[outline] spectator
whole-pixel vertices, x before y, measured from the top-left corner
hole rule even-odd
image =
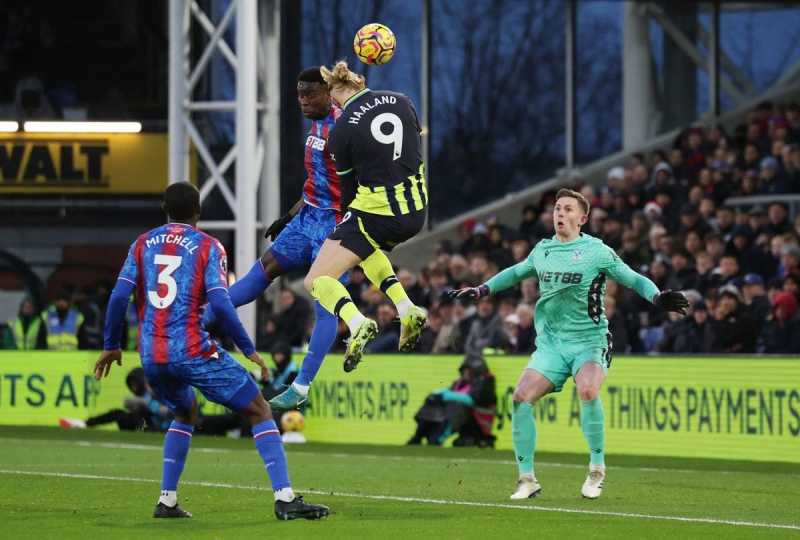
[[[90,288],[83,288],[76,291],[72,297],[73,304],[80,312],[83,317],[83,323],[80,327],[78,334],[78,348],[82,350],[102,350],[103,346],[103,324],[104,316],[95,300],[94,302],[95,291]]]
[[[123,400],[123,409],[113,409],[105,413],[83,420],[79,419],[63,418],[59,419],[59,425],[64,428],[87,428],[99,426],[111,423],[116,423],[119,430],[130,431],[138,431],[143,430],[164,432],[168,428],[172,420],[173,416],[169,409],[154,398],[147,382],[143,368],[138,367],[131,370],[126,377],[126,386],[133,395]]]
[[[743,277],[742,289],[744,308],[750,317],[758,327],[759,334],[766,319],[770,312],[771,306],[764,287],[764,280],[759,274],[753,273],[749,273]]]
[[[521,298],[520,302],[525,304],[533,308],[538,300],[539,296],[538,282],[535,278],[530,278],[520,282]]]
[[[280,311],[276,320],[277,331],[281,338],[289,343],[290,346],[299,348],[303,345],[306,335],[311,313],[307,300],[297,297],[295,293],[289,289],[283,289],[280,293],[279,299]]]
[[[396,324],[397,312],[392,304],[384,302],[378,306],[376,320],[378,327],[378,335],[366,346],[366,351],[371,353],[388,352],[395,352],[398,350],[399,336],[399,325]]]
[[[656,346],[655,351],[663,353],[686,354],[706,353],[711,352],[714,340],[713,326],[709,323],[707,307],[704,301],[694,304],[689,316],[675,320],[669,323],[665,329],[663,337]]]
[[[47,348],[51,350],[78,350],[78,333],[83,322],[83,315],[71,305],[71,294],[65,290],[61,290],[57,295],[54,302],[43,314],[46,326],[46,338]]]
[[[22,350],[47,349],[47,331],[43,320],[41,314],[37,313],[33,302],[30,298],[26,298],[21,302],[17,318],[8,322],[9,344],[3,348]]]
[[[614,352],[621,353],[627,353],[632,350],[631,341],[626,322],[622,314],[618,313],[616,299],[612,296],[605,296],[605,314],[608,321],[608,328],[612,338],[612,347]]]
[[[767,216],[768,218],[767,233],[771,235],[781,235],[786,233],[792,231],[792,225],[789,220],[788,211],[784,203],[774,202],[768,206]]]
[[[696,270],[689,266],[689,257],[686,252],[679,250],[671,256],[672,270],[672,282],[677,290],[697,289],[699,282],[698,274]]]
[[[439,309],[435,308],[430,311],[429,312],[427,324],[423,329],[417,345],[417,351],[420,353],[430,353],[434,352],[434,347],[436,343],[437,336],[440,334],[443,327],[443,319]]]
[[[716,210],[716,231],[723,239],[726,243],[731,240],[730,236],[735,223],[735,212],[731,207],[723,206]]]
[[[431,306],[427,295],[419,283],[415,275],[407,269],[399,269],[396,275],[397,277],[412,303],[427,309]]]
[[[540,237],[539,235],[542,231],[542,227],[538,220],[538,213],[535,206],[529,204],[524,207],[522,213],[522,220],[519,228],[519,232],[521,236],[531,242],[533,242]]]
[[[725,254],[720,259],[718,267],[713,270],[712,277],[712,286],[718,288],[736,282],[740,276],[740,271],[739,262],[737,256],[733,254]]]
[[[271,351],[276,344],[282,341],[277,322],[277,317],[274,315],[270,315],[264,320],[263,331],[259,333],[259,337],[257,345],[258,349],[264,351]]]
[[[299,373],[299,368],[292,358],[292,349],[288,342],[284,341],[277,341],[270,350],[272,360],[275,366],[270,369],[270,381],[262,381],[262,395],[268,400],[285,391],[292,383]]]
[[[488,296],[480,299],[478,302],[476,315],[471,319],[466,334],[466,338],[464,344],[464,351],[468,353],[477,354],[483,354],[484,349],[504,350],[507,346],[507,341],[504,333],[502,329],[502,322],[495,309],[495,301],[493,297]]]
[[[686,203],[681,207],[680,220],[680,227],[679,232],[682,236],[686,235],[689,231],[697,232],[700,236],[704,236],[711,231],[711,227],[703,220],[701,219],[698,208],[694,203]]]
[[[740,309],[739,293],[734,286],[721,288],[719,300],[715,308],[712,321],[713,339],[710,352],[721,353],[744,353],[755,352],[755,344],[757,336],[754,321]]]
[[[798,315],[798,302],[796,296],[788,292],[780,292],[774,296],[772,304],[772,312],[764,325],[759,341],[759,352],[769,354],[800,354],[800,315]]]
[[[760,174],[761,186],[758,193],[765,194],[783,194],[787,192],[787,187],[782,174],[780,174],[777,160],[771,156],[767,156],[761,160],[760,167]]]
[[[492,225],[489,230],[489,244],[488,259],[496,266],[500,268],[505,268],[513,264],[512,255],[503,236],[502,230],[499,225]]]
[[[783,277],[792,276],[800,277],[800,247],[794,244],[783,245],[781,249],[781,254],[779,271],[779,275]]]
[[[363,303],[361,299],[363,294],[370,286],[370,285],[363,270],[360,266],[356,266],[351,270],[349,279],[346,288],[351,298],[360,310],[363,306]]]
[[[469,273],[469,266],[466,259],[462,256],[457,254],[451,257],[448,266],[448,271],[450,275],[450,285],[454,288],[458,288],[470,284],[472,279]]]
[[[519,320],[519,331],[517,335],[517,344],[513,352],[519,354],[529,354],[534,351],[535,344],[536,332],[534,322],[534,308],[529,305],[521,302],[517,307],[515,313]]]
[[[525,239],[517,239],[512,242],[511,246],[512,264],[515,264],[524,260],[529,254],[531,250],[530,243]]]

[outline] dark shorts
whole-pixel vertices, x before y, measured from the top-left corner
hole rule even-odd
[[[353,252],[363,260],[370,256],[377,249],[388,251],[415,236],[423,227],[425,221],[426,211],[422,211],[396,216],[386,216],[368,213],[357,210],[349,210],[330,235],[330,240],[340,240],[342,246]]]
[[[259,393],[259,389],[245,368],[225,351],[220,349],[218,358],[205,359],[201,358],[181,360],[164,364],[148,363],[143,364],[146,377],[155,398],[174,413],[185,414],[190,412],[195,400],[193,387],[197,389],[209,400],[236,411],[244,409]]]

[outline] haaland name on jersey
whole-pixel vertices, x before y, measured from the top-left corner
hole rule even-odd
[[[189,254],[193,254],[198,247],[191,239],[180,234],[160,234],[151,237],[146,240],[146,247],[149,248],[156,245],[163,244],[176,244],[187,250]]]
[[[385,104],[397,104],[397,96],[385,95],[383,96],[375,97],[371,102],[367,102],[361,105],[359,111],[347,111],[351,115],[348,119],[348,123],[358,125],[362,116],[376,107]]]

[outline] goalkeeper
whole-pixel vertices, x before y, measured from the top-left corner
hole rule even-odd
[[[476,299],[507,289],[530,277],[538,277],[541,295],[535,307],[536,351],[520,378],[513,394],[512,435],[519,475],[516,491],[511,496],[511,500],[535,497],[542,489],[534,474],[534,455],[537,435],[533,409],[537,401],[548,393],[560,391],[568,377],[573,376],[581,403],[581,427],[590,451],[589,473],[581,489],[583,497],[594,499],[601,495],[606,472],[604,460],[605,442],[603,405],[598,395],[611,363],[611,339],[603,306],[606,276],[633,289],[641,296],[664,310],[685,314],[689,304],[683,294],[667,290],[660,292],[653,282],[632,270],[601,240],[583,233],[579,230],[587,222],[590,209],[586,197],[572,190],[562,189],[557,193],[553,215],[555,235],[538,243],[525,260],[500,272],[482,285],[453,291],[452,296]]]

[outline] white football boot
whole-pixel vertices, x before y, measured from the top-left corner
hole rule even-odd
[[[516,500],[530,498],[534,498],[542,492],[542,488],[541,486],[533,475],[521,475],[518,481],[516,490],[510,497],[511,499]]]
[[[593,499],[599,498],[602,493],[604,480],[606,476],[605,471],[605,466],[601,465],[590,465],[589,473],[581,489],[581,493],[584,498]]]

